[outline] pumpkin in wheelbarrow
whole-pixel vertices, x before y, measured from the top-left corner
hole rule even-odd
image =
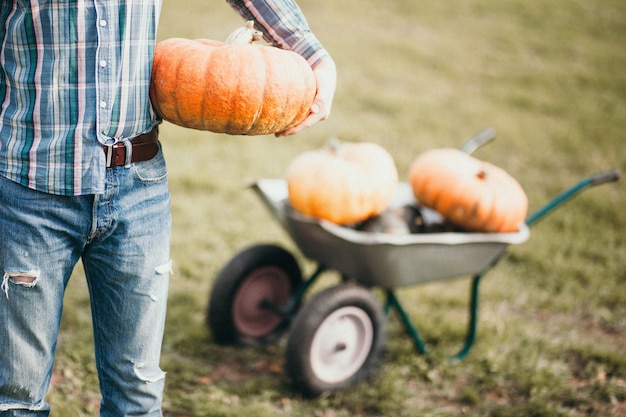
[[[305,152],[296,157],[288,166],[286,175],[289,202],[296,211],[309,216],[323,219],[339,224],[349,224],[363,221],[385,210],[391,201],[398,181],[398,173],[392,157],[382,146],[369,142],[348,142],[330,141],[324,148]]]
[[[437,211],[448,221],[467,231],[493,233],[518,231],[527,214],[528,204],[527,196],[519,183],[503,169],[492,164],[478,159],[456,149],[443,148],[429,150],[416,157],[409,170],[409,180],[416,198],[420,203]]]

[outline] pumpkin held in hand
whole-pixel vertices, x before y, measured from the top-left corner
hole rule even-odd
[[[156,44],[150,90],[150,96],[154,110],[163,119],[184,127],[236,135],[260,135],[280,132],[298,124],[307,116],[316,93],[316,81],[310,65],[297,53],[266,45],[254,43],[259,37],[249,21],[247,28],[237,30],[231,34],[225,43],[211,40],[194,40],[174,38]]]
[[[416,198],[420,203],[437,211],[448,221],[468,231],[477,232],[516,232],[526,216],[528,207],[527,196],[518,182],[504,170],[487,162],[481,161],[457,149],[434,149],[425,152],[417,157],[412,164],[409,171],[409,180]]]
[[[305,152],[296,157],[288,166],[286,176],[290,204],[296,211],[309,216],[325,219],[338,224],[346,224],[362,221],[383,211],[390,203],[398,181],[398,174],[392,157],[385,149],[375,143],[348,143],[331,142],[322,149]]]

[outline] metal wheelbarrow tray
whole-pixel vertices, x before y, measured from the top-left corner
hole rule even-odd
[[[259,196],[305,256],[356,280],[361,284],[386,288],[397,288],[435,280],[476,274],[494,265],[509,245],[522,243],[529,238],[529,230],[527,224],[521,224],[518,233],[468,233],[458,232],[395,234],[366,232],[301,215],[293,210],[287,202],[287,186],[285,181],[280,179],[262,179],[251,185]],[[400,208],[406,205],[416,205],[410,185],[406,183],[399,183],[390,208]],[[422,206],[421,211],[435,219],[438,215]]]

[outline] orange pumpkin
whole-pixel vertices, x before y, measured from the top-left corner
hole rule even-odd
[[[492,164],[477,159],[457,149],[434,149],[425,152],[415,159],[409,170],[409,180],[416,198],[422,204],[439,212],[448,221],[468,231],[481,232],[516,232],[526,216],[528,207],[527,196],[518,182],[504,170]]]
[[[163,119],[184,127],[236,135],[260,135],[280,132],[298,124],[307,116],[316,93],[316,82],[312,70],[306,61],[296,53],[271,46],[253,43],[255,36],[245,38],[239,30],[230,35],[228,43],[204,39],[196,40],[173,38],[156,44],[151,81],[150,96],[154,110]]]
[[[296,157],[288,166],[286,176],[289,194],[289,202],[296,211],[309,216],[325,219],[338,224],[354,223],[364,220],[381,212],[389,205],[398,181],[398,173],[391,155],[379,145],[372,143],[347,143],[332,142],[324,148],[305,152]]]

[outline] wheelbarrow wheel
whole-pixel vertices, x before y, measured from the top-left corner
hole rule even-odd
[[[384,315],[380,305],[374,296],[366,289],[352,284],[340,284],[317,293],[309,302],[304,305],[292,323],[286,351],[286,369],[295,386],[306,395],[314,397],[326,392],[336,391],[357,383],[369,377],[377,367],[382,356],[384,341]]]
[[[261,244],[251,246],[241,251],[228,262],[215,278],[209,301],[207,321],[215,342],[222,344],[245,345],[260,345],[269,343],[277,339],[288,327],[288,320],[278,312],[277,308],[284,306],[290,299],[295,290],[302,281],[301,270],[293,255],[281,247],[269,244]]]

